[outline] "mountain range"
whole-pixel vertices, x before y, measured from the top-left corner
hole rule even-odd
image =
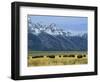
[[[71,32],[66,32],[62,29],[57,29],[56,24],[53,24],[53,23],[49,25],[43,25],[39,23],[35,24],[34,24],[30,21],[29,20],[28,27],[28,50],[37,51],[86,51],[87,49],[87,44],[88,46],[87,41],[87,33],[86,33],[79,35],[71,35]]]
[[[87,39],[86,35],[80,36],[70,36],[56,35],[51,35],[45,32],[43,32],[39,33],[38,35],[36,35],[32,33],[28,33],[28,48],[29,50],[38,51],[86,51],[87,49]]]

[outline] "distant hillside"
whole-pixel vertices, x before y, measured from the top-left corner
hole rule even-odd
[[[85,37],[83,36],[70,36],[56,35],[51,35],[45,32],[43,32],[37,35],[30,33],[28,33],[28,49],[30,50],[34,50],[35,51],[37,50],[42,51],[40,50],[46,51],[44,50],[51,51],[74,51],[78,50],[79,51],[83,51],[87,50],[87,39],[85,35]]]

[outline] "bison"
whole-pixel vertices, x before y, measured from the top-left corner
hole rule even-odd
[[[77,58],[82,58],[83,56],[82,55],[78,55]]]
[[[86,57],[86,55],[83,55],[83,57]]]
[[[72,54],[67,57],[74,57],[76,56]]]
[[[46,56],[50,58],[55,58],[55,56],[53,55],[49,56]]]
[[[68,57],[68,55],[63,55],[63,57]]]
[[[43,56],[32,56],[32,58],[43,58]]]

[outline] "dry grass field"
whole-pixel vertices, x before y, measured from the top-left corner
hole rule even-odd
[[[41,51],[39,52],[35,51],[33,52],[29,52],[28,57],[28,64],[29,68],[31,66],[48,66],[63,65],[68,65],[83,64],[87,64],[88,62],[88,57],[86,56],[88,56],[86,52],[72,51],[68,51],[70,52],[66,51],[65,52],[63,51],[48,51],[50,52]]]

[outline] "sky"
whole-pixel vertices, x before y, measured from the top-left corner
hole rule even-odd
[[[73,33],[74,34],[80,34],[87,33],[88,22],[88,18],[87,17],[83,17],[69,16],[47,16],[43,15],[45,16],[41,15],[28,15],[28,17],[30,17],[32,22],[35,23],[40,23],[44,25],[48,25],[52,23],[55,23],[56,24],[56,28],[58,29],[62,29],[67,32],[69,31]]]

